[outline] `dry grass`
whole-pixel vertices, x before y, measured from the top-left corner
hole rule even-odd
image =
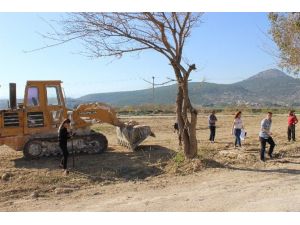
[[[275,149],[275,160],[262,164],[259,160],[259,148],[258,134],[260,127],[260,122],[264,115],[244,115],[243,118],[248,135],[242,149],[238,150],[233,148],[233,137],[231,133],[233,115],[218,115],[216,143],[211,145],[208,140],[209,130],[207,126],[207,115],[199,115],[197,130],[199,145],[199,154],[198,158],[190,161],[184,160],[182,152],[178,147],[177,137],[173,130],[174,116],[137,117],[123,118],[124,121],[133,119],[143,124],[150,125],[157,138],[148,138],[137,152],[130,152],[118,145],[115,135],[115,128],[109,125],[98,125],[93,127],[106,135],[109,141],[109,151],[100,155],[78,155],[75,159],[75,169],[72,169],[72,156],[68,162],[72,172],[68,177],[62,176],[62,171],[58,168],[59,158],[55,157],[32,160],[24,160],[21,152],[16,152],[6,147],[0,147],[0,175],[8,173],[10,177],[8,181],[0,180],[0,203],[8,204],[11,200],[29,196],[34,191],[38,191],[40,196],[48,197],[54,194],[56,188],[67,187],[78,189],[84,189],[96,184],[108,185],[112,183],[132,181],[160,175],[184,174],[201,170],[207,167],[230,168],[252,168],[282,166],[284,159],[298,151],[300,143],[288,143],[286,136],[286,115],[274,115],[272,130],[274,134],[274,139],[277,145]]]

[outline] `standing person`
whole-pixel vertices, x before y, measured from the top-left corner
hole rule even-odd
[[[272,155],[275,145],[274,141],[272,137],[271,127],[272,123],[272,112],[268,112],[266,118],[261,121],[261,130],[259,134],[259,137],[261,145],[260,159],[263,161],[265,161],[265,153],[266,143],[270,143],[268,144],[270,145],[268,154],[271,159],[274,157]]]
[[[232,136],[234,133],[235,137],[235,148],[239,146],[240,148],[241,146],[241,140],[240,136],[241,134],[241,130],[244,129],[243,120],[242,122],[241,116],[242,112],[240,111],[236,113],[233,123],[232,130]]]
[[[215,139],[216,129],[216,125],[217,117],[215,115],[215,111],[213,110],[209,116],[208,120],[209,124],[210,134],[209,141],[210,139],[211,143],[214,143]]]
[[[67,141],[70,137],[70,132],[69,134],[68,130],[70,127],[70,123],[71,123],[70,119],[65,119],[61,124],[58,131],[59,145],[61,149],[63,154],[63,158],[61,160],[60,168],[61,166],[64,170],[64,175],[68,175],[69,171],[67,169],[67,165],[68,157],[69,153],[67,147]]]
[[[295,114],[295,112],[296,111],[292,110],[289,112],[288,121],[288,128],[287,132],[288,136],[288,141],[290,142],[292,138],[293,141],[297,140],[295,138],[295,126],[298,122],[298,120]]]
[[[179,146],[182,146],[181,134],[179,129],[179,125],[177,121],[176,121],[173,126],[174,130],[174,134],[176,132],[178,136]]]

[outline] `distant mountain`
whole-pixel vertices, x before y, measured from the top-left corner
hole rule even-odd
[[[97,102],[95,101],[104,102],[117,106],[132,105],[137,105],[150,103],[161,104],[174,104],[176,99],[177,85],[168,86],[157,88],[155,88],[154,102],[153,97],[152,89],[141,90],[137,91],[96,94],[87,95],[77,99],[81,102]],[[193,82],[189,84],[189,91],[190,97],[193,103],[199,105],[211,106],[216,105],[230,105],[235,104],[238,100],[242,101],[243,97],[241,96],[252,95],[247,89],[238,86],[234,88],[230,85],[207,83]]]
[[[281,71],[276,69],[271,69],[259,73],[243,81],[231,84],[219,84],[203,82],[193,82],[189,83],[189,92],[191,100],[195,105],[212,107],[210,106],[217,106],[222,107],[226,106],[245,105],[261,107],[278,106],[300,106],[300,80],[296,78],[289,76]],[[175,104],[177,89],[177,85],[171,85],[169,86],[155,88],[155,95],[153,101],[153,96],[152,89],[148,89],[135,91],[116,92],[108,93],[89,94],[76,99],[68,98],[67,103],[68,107],[71,108],[85,102],[104,102],[116,106],[137,105],[150,103],[161,104]],[[7,106],[7,100],[0,100],[0,108],[3,105]]]
[[[253,98],[249,98],[246,100],[262,104],[276,105],[289,106],[300,106],[300,80],[296,78],[287,75],[281,71],[276,69],[271,69],[259,73],[243,81],[233,84],[233,85],[242,87],[248,90],[255,95]]]
[[[197,105],[206,106],[223,106],[238,105],[261,106],[300,106],[300,80],[287,75],[281,71],[276,69],[271,69],[259,73],[243,81],[231,84],[219,84],[203,82],[193,82],[189,84],[189,92],[192,102]],[[153,103],[152,89],[147,89],[145,90],[94,94],[86,95],[76,100],[86,102],[93,102],[97,101],[104,102],[114,105],[120,106],[129,105],[136,105],[149,103]],[[177,85],[172,85],[158,88],[155,88],[155,95],[154,104],[174,104],[176,99]]]

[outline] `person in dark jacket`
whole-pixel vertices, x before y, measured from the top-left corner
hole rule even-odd
[[[67,175],[68,175],[69,171],[67,169],[67,165],[68,157],[69,153],[67,147],[67,142],[68,140],[71,136],[68,130],[70,127],[70,123],[71,123],[70,119],[65,119],[61,124],[58,131],[59,145],[61,149],[63,154],[63,158],[61,160],[60,168],[61,166],[64,170],[64,174]]]
[[[182,146],[181,134],[180,133],[179,126],[178,122],[175,122],[173,126],[174,130],[174,134],[176,132],[178,135],[179,146]]]
[[[217,117],[215,115],[215,111],[213,110],[211,114],[210,116],[209,114],[208,120],[210,132],[210,135],[209,140],[212,142],[210,143],[214,143],[215,140],[216,128]]]

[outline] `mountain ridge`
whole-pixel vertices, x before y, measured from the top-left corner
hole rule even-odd
[[[242,81],[229,84],[220,84],[205,82],[193,82],[189,83],[189,92],[191,100],[194,104],[202,106],[224,106],[237,105],[262,106],[300,106],[300,80],[292,77],[277,69],[268,69],[252,76]],[[156,88],[155,89],[155,99],[153,102],[152,93],[152,89],[146,89],[137,91],[102,93],[86,95],[77,99],[80,101],[102,101],[116,106],[135,105],[151,103],[160,104],[174,104],[176,98],[177,84]]]
[[[269,69],[256,74],[244,80],[230,84],[220,84],[205,82],[189,82],[189,93],[192,103],[199,106],[211,107],[216,106],[222,107],[229,106],[243,105],[255,107],[274,106],[300,106],[300,80],[296,78],[292,77],[277,69]],[[103,93],[94,93],[83,96],[79,98],[68,98],[67,101],[69,107],[73,107],[79,104],[87,102],[103,102],[115,106],[137,105],[146,104],[175,104],[177,92],[177,84],[160,87],[154,89],[154,100],[153,95],[152,88],[141,90]],[[5,104],[7,105],[7,100],[5,100]],[[1,98],[0,100],[0,108],[1,106]]]

